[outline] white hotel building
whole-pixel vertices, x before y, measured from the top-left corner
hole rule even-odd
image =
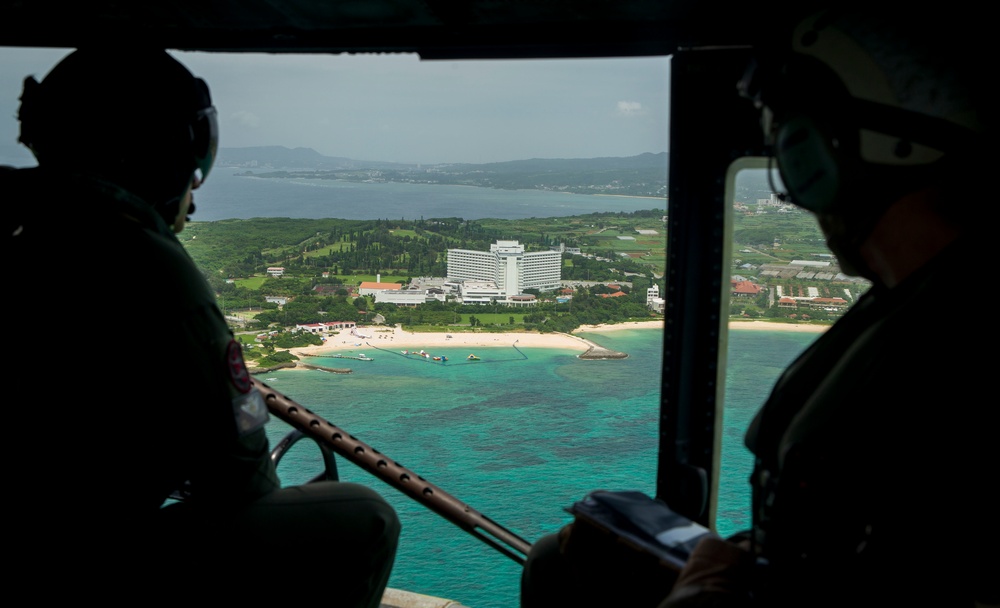
[[[508,301],[523,293],[525,289],[536,289],[540,291],[551,291],[560,288],[562,254],[558,251],[525,252],[523,246],[517,241],[501,240],[492,245],[489,252],[460,249],[448,249],[447,273],[449,281],[459,281],[490,282],[495,284],[497,296]]]

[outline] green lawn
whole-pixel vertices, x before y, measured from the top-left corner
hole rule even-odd
[[[238,287],[242,287],[247,289],[256,290],[260,289],[261,286],[268,277],[264,276],[252,276],[254,277],[247,278],[235,279],[234,282]]]

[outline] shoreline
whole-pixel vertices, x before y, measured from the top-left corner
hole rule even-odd
[[[519,348],[546,348],[570,350],[582,353],[601,346],[579,335],[611,332],[632,329],[663,329],[663,321],[656,320],[624,323],[580,326],[572,333],[505,332],[501,333],[485,332],[409,332],[397,327],[366,327],[357,329],[363,337],[342,333],[331,337],[321,345],[288,349],[292,354],[302,357],[312,357],[348,351],[363,353],[367,349],[375,348],[397,350],[422,349],[432,354],[436,348],[460,349],[467,350],[473,355],[476,348],[503,347],[515,345]],[[768,331],[785,331],[822,333],[831,325],[811,325],[756,321],[730,321],[729,330]],[[306,365],[300,361],[298,367],[302,368]]]

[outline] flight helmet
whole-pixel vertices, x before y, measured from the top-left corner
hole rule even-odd
[[[208,87],[202,79],[194,77],[183,65],[163,50],[81,49],[70,53],[39,82],[30,76],[25,79],[18,117],[21,124],[19,140],[32,150],[40,166],[89,173],[116,184],[145,200],[172,223],[180,201],[194,177],[205,180],[217,154],[218,126]]]
[[[987,123],[982,111],[986,89],[971,70],[969,45],[982,43],[951,31],[948,16],[937,11],[885,9],[868,5],[864,10],[836,9],[813,15],[796,25],[791,41],[758,57],[739,85],[740,92],[758,105],[767,144],[790,201],[817,214],[835,216],[850,226],[857,238],[864,238],[889,205],[906,193],[931,184],[944,184],[955,175],[955,169],[986,159]]]

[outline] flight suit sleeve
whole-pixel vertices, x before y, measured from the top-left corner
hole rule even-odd
[[[178,241],[169,235],[175,246],[167,248],[171,260],[160,268],[169,268],[168,276],[160,277],[179,293],[173,294],[177,308],[169,325],[172,336],[167,349],[175,371],[164,390],[175,407],[186,411],[181,424],[175,423],[180,444],[170,449],[181,450],[178,463],[193,501],[219,503],[228,503],[252,500],[279,488],[280,483],[270,456],[270,449],[264,426],[268,419],[267,408],[258,391],[253,387],[240,345],[227,325],[208,284]]]
[[[224,502],[254,499],[281,487],[270,454],[270,447],[264,428],[269,416],[263,397],[252,385],[239,342],[235,340],[227,327],[223,332],[211,318],[221,314],[214,307],[204,311],[208,322],[215,326],[215,339],[198,351],[208,359],[201,363],[200,380],[213,397],[206,402],[205,425],[198,434],[200,459],[192,464],[192,491],[195,498],[217,502]]]

